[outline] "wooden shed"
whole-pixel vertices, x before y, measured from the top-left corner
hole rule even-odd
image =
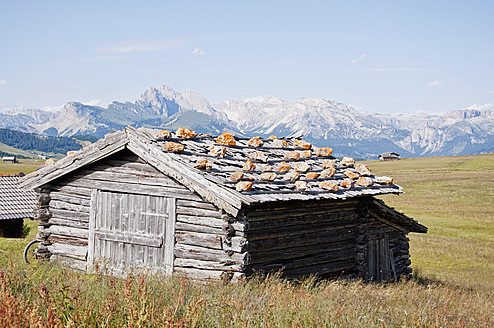
[[[411,271],[407,236],[409,232],[426,232],[427,228],[376,199],[375,195],[403,192],[390,178],[373,176],[364,165],[355,164],[350,158],[338,160],[331,156],[331,148],[317,148],[299,139],[282,139],[238,138],[225,134],[217,138],[182,129],[175,133],[129,128],[108,134],[105,138],[53,164],[42,168],[23,178],[22,188],[39,188],[39,236],[43,241],[38,248],[38,254],[53,260],[61,260],[73,267],[90,272],[103,271],[122,275],[133,270],[154,270],[167,274],[176,273],[195,278],[225,278],[234,280],[257,271],[281,270],[288,277],[316,274],[322,277],[351,276],[377,281],[409,275]]]
[[[390,161],[399,160],[400,156],[400,154],[392,152],[384,152],[379,155],[378,158],[383,161]]]
[[[19,238],[22,236],[23,226],[23,219],[28,218],[34,219],[34,211],[36,207],[36,193],[32,190],[23,190],[18,187],[17,182],[19,178],[19,175],[3,174],[5,175],[0,175],[0,237]]]

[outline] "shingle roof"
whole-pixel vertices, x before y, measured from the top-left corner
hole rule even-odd
[[[316,147],[306,144],[307,150],[298,145],[301,140],[294,138],[266,139],[260,139],[263,145],[259,147],[253,147],[248,145],[250,138],[235,138],[235,146],[230,146],[216,143],[217,137],[202,135],[192,138],[178,138],[174,132],[170,137],[155,142],[156,147],[165,152],[177,162],[186,165],[200,173],[207,179],[234,191],[237,182],[231,180],[232,174],[237,171],[242,171],[244,175],[243,181],[252,181],[252,191],[241,191],[242,195],[250,199],[250,203],[290,200],[327,199],[340,199],[366,195],[373,195],[391,193],[402,193],[401,188],[394,184],[389,185],[376,183],[376,176],[370,175],[373,185],[368,187],[356,185],[356,181],[360,175],[356,171],[354,164],[344,165],[342,160],[329,156],[316,156]],[[314,172],[320,175],[324,170],[323,163],[326,159],[335,161],[335,173],[331,177],[308,179],[307,172]],[[183,151],[179,153],[167,151],[164,145],[168,142],[180,143],[185,146]],[[352,187],[343,187],[342,182],[348,178],[344,171],[357,173]],[[272,167],[266,170],[275,174],[274,180],[270,181],[263,180],[261,176],[268,165]],[[213,146],[225,147],[225,155],[221,157],[213,155],[211,151]],[[324,181],[335,184],[339,190],[333,191],[321,188],[320,183]],[[210,170],[195,168],[201,160],[209,160],[212,166]],[[309,188],[305,191],[297,190],[295,185],[296,181],[305,181]],[[290,172],[280,172],[276,169],[282,162],[290,165]],[[255,167],[252,171],[245,171],[242,166],[250,159]],[[298,168],[299,178],[293,181],[289,180],[290,175]],[[287,143],[286,147],[275,146],[278,140],[283,140]],[[146,130],[152,138],[156,138],[157,130]],[[299,159],[287,159],[292,155]]]
[[[401,187],[392,183],[392,178],[385,179],[391,184],[377,183],[378,179],[372,175],[362,179],[371,185],[357,185],[355,182],[359,176],[353,164],[344,165],[345,161],[329,156],[316,156],[317,149],[294,138],[266,139],[261,141],[263,146],[255,147],[249,145],[249,138],[235,138],[235,145],[218,144],[216,136],[200,135],[190,138],[179,137],[176,133],[165,133],[158,136],[159,130],[127,128],[124,130],[108,134],[105,138],[51,165],[46,166],[21,179],[22,188],[32,188],[39,187],[75,170],[100,160],[123,149],[127,148],[161,171],[197,193],[207,200],[235,216],[242,207],[268,202],[296,200],[341,199],[367,195],[375,195],[402,192]],[[248,191],[236,191],[237,182],[231,180],[232,173],[243,171],[244,175],[242,182],[248,184],[252,183],[252,189]],[[314,177],[323,173],[323,165],[330,167],[326,161],[334,161],[334,172],[325,171],[326,177]],[[261,176],[269,163],[273,169],[267,182]],[[288,173],[281,172],[276,169],[283,162],[292,169]],[[243,165],[250,159],[255,168],[250,171],[244,171]],[[296,183],[308,183],[305,192],[296,187]],[[354,176],[350,182],[351,187],[344,187],[347,175]],[[184,148],[181,152],[170,151],[173,147]],[[314,179],[308,179],[307,172],[313,172]],[[202,160],[205,168],[197,168]],[[287,155],[298,157],[290,159]],[[319,155],[326,155],[323,150]],[[215,151],[211,150],[216,145]]]
[[[33,218],[33,214],[36,204],[36,193],[32,190],[23,190],[19,188],[17,182],[19,178],[18,176],[0,176],[0,220],[26,218]]]

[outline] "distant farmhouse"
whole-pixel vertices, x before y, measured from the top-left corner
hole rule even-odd
[[[21,190],[17,184],[19,177],[18,175],[0,175],[0,237],[18,238],[22,236],[23,220],[25,218],[34,218],[34,211],[37,202],[36,193],[32,190]]]
[[[20,184],[25,189],[40,188],[37,213],[41,242],[37,250],[38,255],[51,260],[60,260],[75,268],[90,272],[106,272],[121,276],[136,269],[153,270],[166,274],[178,274],[197,279],[238,279],[259,271],[282,270],[283,277],[298,277],[312,274],[322,277],[359,277],[373,282],[411,276],[408,232],[426,233],[426,227],[388,206],[373,196],[403,193],[391,178],[374,176],[366,166],[349,158],[337,159],[331,156],[332,148],[317,148],[298,138],[238,138],[226,133],[216,138],[181,128],[175,132],[128,128],[124,130],[107,134],[105,138],[23,178]]]
[[[14,156],[4,156],[2,159],[3,162],[6,163],[16,163],[18,162],[16,157]]]
[[[380,160],[385,161],[389,161],[398,160],[400,156],[399,154],[392,152],[384,152],[378,156]]]

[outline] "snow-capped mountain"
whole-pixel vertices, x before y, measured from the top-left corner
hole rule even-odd
[[[106,108],[73,102],[66,103],[60,112],[52,113],[34,110],[21,112],[15,111],[0,113],[0,126],[24,131],[66,136],[85,134],[101,137],[108,131],[120,129],[127,125],[166,128],[175,128],[179,126],[187,126],[203,133],[218,134],[225,130],[247,136],[256,135],[301,136],[319,146],[325,145],[333,147],[338,155],[350,155],[361,158],[373,158],[383,151],[397,152],[405,156],[418,156],[472,154],[494,151],[494,105],[472,106],[463,110],[450,111],[442,115],[426,115],[385,114],[360,112],[348,106],[331,100],[310,98],[302,98],[292,102],[272,96],[259,97],[242,100],[232,100],[214,105],[194,91],[188,90],[180,93],[167,86],[147,89],[136,102],[114,102]]]

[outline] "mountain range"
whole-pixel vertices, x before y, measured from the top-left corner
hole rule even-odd
[[[126,126],[172,129],[182,126],[190,128],[202,133],[219,134],[225,130],[241,136],[301,136],[318,146],[331,146],[337,156],[348,155],[365,159],[375,159],[380,152],[389,151],[400,153],[404,157],[478,154],[494,151],[494,105],[474,106],[461,110],[452,110],[440,115],[422,114],[385,114],[362,112],[346,105],[328,99],[302,98],[295,101],[286,101],[273,96],[268,96],[239,100],[234,100],[213,104],[196,92],[189,90],[180,93],[167,86],[147,89],[135,102],[114,102],[105,107],[87,105],[77,102],[66,103],[59,112],[50,112],[37,109],[7,111],[0,113],[0,127],[51,136],[91,135],[100,138],[109,131],[121,129]]]

